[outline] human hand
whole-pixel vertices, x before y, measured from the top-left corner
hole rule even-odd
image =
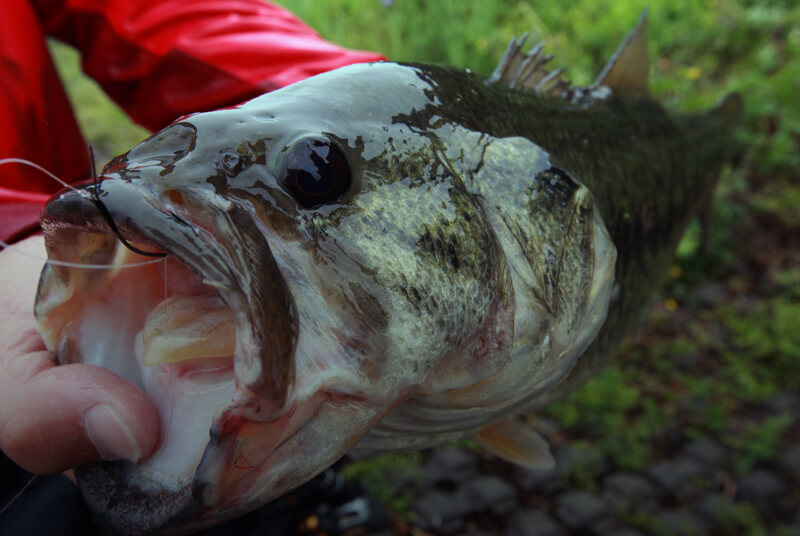
[[[23,468],[36,473],[54,473],[94,461],[120,458],[135,461],[149,455],[159,441],[159,419],[157,410],[139,388],[111,371],[91,365],[79,364],[56,366],[34,326],[33,305],[43,261],[19,254],[24,253],[42,259],[46,258],[43,237],[36,235],[0,252],[0,449]]]

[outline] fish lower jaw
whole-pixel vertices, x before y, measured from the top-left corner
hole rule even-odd
[[[191,478],[200,463],[217,410],[232,403],[236,389],[234,374],[233,355],[222,357],[191,358],[173,362],[165,362],[141,366],[143,390],[158,409],[161,419],[162,439],[156,451],[148,458],[140,463],[150,468],[172,475]],[[135,352],[137,362],[142,363],[145,355],[144,329],[136,335]]]

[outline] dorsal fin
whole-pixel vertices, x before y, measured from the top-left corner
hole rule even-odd
[[[552,59],[552,55],[546,55],[542,53],[544,46],[543,42],[534,47],[527,53],[522,53],[522,48],[529,34],[525,33],[518,39],[512,38],[498,66],[487,82],[491,84],[499,83],[520,91],[531,92],[543,96],[560,97],[570,90],[570,83],[560,78],[563,69],[552,71],[545,70],[544,65]]]
[[[474,441],[500,458],[515,464],[534,469],[551,469],[555,463],[546,440],[536,431],[528,425],[522,423],[512,419],[502,419],[491,423],[482,429],[473,437]]]
[[[649,66],[646,25],[647,19],[647,10],[644,10],[636,26],[626,37],[598,77],[593,87],[606,86],[613,90],[618,89],[631,89],[647,93],[649,92],[648,82]]]

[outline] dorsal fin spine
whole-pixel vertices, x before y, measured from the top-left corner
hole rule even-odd
[[[539,43],[527,53],[522,53],[522,48],[528,37],[527,32],[519,38],[512,38],[498,66],[488,80],[486,84],[501,84],[518,91],[529,92],[542,96],[557,98],[575,103],[590,103],[609,98],[612,90],[621,89],[649,92],[647,83],[648,69],[646,30],[647,10],[644,10],[636,26],[625,38],[594,84],[584,88],[571,86],[569,82],[561,78],[565,68],[549,71],[543,67],[552,59],[552,55],[543,55],[544,42]]]
[[[537,85],[535,89],[541,93],[545,93],[548,91],[548,87],[554,80],[558,79],[565,69],[563,68],[558,69],[547,74]]]
[[[631,89],[646,93],[649,93],[648,83],[649,67],[647,48],[647,35],[646,31],[647,19],[647,10],[645,9],[642,13],[637,24],[626,36],[598,77],[592,88],[596,88],[600,86],[606,86],[612,89]]]

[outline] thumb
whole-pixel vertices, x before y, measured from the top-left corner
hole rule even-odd
[[[150,454],[160,439],[158,411],[139,388],[111,371],[87,364],[74,364],[56,367],[35,327],[33,306],[38,278],[46,255],[43,238],[37,235],[0,252],[0,449],[21,466],[35,473],[53,473],[98,460],[120,458],[135,461]]]
[[[37,473],[54,473],[94,461],[114,459],[137,461],[151,453],[159,439],[159,419],[157,410],[138,387],[112,372],[92,365],[72,364],[63,366],[46,368],[23,382],[10,382],[3,380],[0,389],[0,448],[13,460],[27,470]],[[50,360],[46,353],[27,358]]]

